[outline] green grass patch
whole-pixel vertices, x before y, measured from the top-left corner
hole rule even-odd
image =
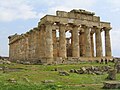
[[[70,65],[46,65],[48,66],[42,65],[28,65],[16,64],[14,63],[10,65],[0,65],[1,67],[3,66],[7,66],[9,68],[20,69],[20,71],[16,71],[3,73],[3,71],[0,71],[0,90],[75,90],[97,90],[101,89],[102,85],[102,82],[106,80],[104,79],[108,76],[106,75],[108,74],[100,75],[82,74],[70,73],[70,76],[60,76],[58,72],[56,71],[50,71],[54,69],[54,68],[58,68],[60,70],[64,70],[69,71],[71,69],[80,69],[80,67],[95,66],[106,66],[110,65],[110,66],[114,67],[114,64],[112,63],[107,64],[89,63],[72,64]],[[56,82],[52,83],[44,84],[40,81],[44,81],[45,80],[53,80]],[[8,81],[10,78],[14,78],[16,81],[16,83],[11,83]],[[120,80],[120,74],[117,74],[117,80]],[[25,80],[26,77],[29,81],[29,82]],[[92,86],[93,85],[95,86]]]

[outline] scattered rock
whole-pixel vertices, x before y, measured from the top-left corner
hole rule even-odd
[[[4,60],[3,64],[9,64],[10,66],[11,62],[6,60],[7,61]]]
[[[76,73],[79,74],[84,74],[85,73],[81,68],[80,70],[76,70]]]
[[[91,70],[94,71],[95,69],[95,67],[93,66],[91,66]]]
[[[113,69],[109,70],[107,79],[110,80],[116,80],[116,76],[117,70],[116,69]]]
[[[120,60],[117,60],[115,63],[115,69],[117,69],[117,73],[120,73]]]
[[[85,87],[85,85],[80,85],[83,87]]]
[[[103,75],[103,72],[99,71],[98,71],[93,72],[97,75]]]
[[[62,76],[69,76],[70,74],[66,71],[59,71],[59,75]]]
[[[16,83],[17,81],[13,78],[11,78],[7,80],[11,83]]]
[[[56,81],[52,80],[45,80],[40,82],[44,83],[54,83]]]
[[[120,82],[116,81],[107,81],[102,84],[104,84],[103,88],[106,89],[120,89]]]
[[[111,69],[113,69],[109,66],[102,66],[101,69],[102,70],[105,72],[107,72]]]
[[[86,74],[87,72],[86,68],[85,67],[81,67],[79,71],[78,69],[77,72],[79,74]]]
[[[3,69],[3,73],[7,73],[8,71],[8,67],[7,66],[3,66],[2,71]]]
[[[0,71],[3,70],[2,66],[1,68],[0,66]]]
[[[11,62],[7,60],[4,60],[0,59],[0,64],[11,64]]]
[[[32,64],[28,61],[24,61],[23,64],[28,65]]]
[[[23,80],[29,83],[30,81],[27,77],[23,77]]]
[[[58,68],[55,68],[50,71],[58,71]]]
[[[83,74],[91,74],[102,75],[107,72],[111,69],[113,68],[110,66],[91,66],[89,67],[80,67],[82,68],[75,70],[77,69],[72,69],[68,72],[72,73]]]
[[[75,69],[72,69],[68,72],[72,73],[75,73]]]
[[[85,69],[87,68],[83,67],[80,69],[85,72],[87,70]]]

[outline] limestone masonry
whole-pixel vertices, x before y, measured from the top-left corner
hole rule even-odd
[[[39,63],[44,64],[60,63],[71,62],[71,63],[78,62],[82,60],[95,60],[108,59],[112,59],[111,50],[110,34],[111,26],[109,22],[104,22],[100,21],[100,17],[99,16],[95,16],[95,13],[79,9],[80,10],[74,10],[74,9],[69,12],[62,11],[58,11],[57,10],[56,15],[47,15],[42,18],[38,24],[38,26],[29,31],[24,34],[19,35],[17,34],[10,36],[9,37],[9,57],[11,61],[18,61],[16,60],[23,61],[27,61]],[[102,40],[101,33],[102,32],[104,32],[105,38],[105,56],[103,56]],[[66,37],[66,32],[68,32],[71,34],[70,38]],[[95,39],[93,36],[95,33]]]

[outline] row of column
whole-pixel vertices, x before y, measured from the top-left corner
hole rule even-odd
[[[101,28],[96,27],[92,28],[91,27],[85,26],[80,27],[80,26],[73,25],[72,28],[73,28],[72,33],[72,57],[80,57],[80,51],[81,53],[81,50],[84,55],[82,56],[89,57],[94,57],[94,44],[93,35],[94,33],[91,33],[91,30],[93,29],[95,30],[95,35],[96,51],[96,57],[101,57],[103,56],[102,47],[101,32]],[[64,24],[59,24],[59,57],[67,58],[65,57],[67,57],[66,53],[67,55],[66,48],[66,35],[65,37],[66,25]],[[46,34],[46,55],[44,56],[48,57],[53,58],[53,42],[52,29],[52,25],[51,23],[47,23],[45,27],[47,28],[45,28]],[[105,48],[106,56],[112,57],[111,56],[111,50],[110,37],[109,33],[110,29],[104,28],[105,34]],[[84,29],[84,32],[80,32],[80,36],[78,33],[78,29],[79,27]]]
[[[11,44],[10,45],[10,56],[11,58],[24,60],[29,59],[27,60],[32,59],[30,60],[37,58],[35,59],[40,59],[41,57],[45,57],[48,59],[53,60],[51,59],[55,57],[53,56],[65,58],[67,57],[66,38],[66,32],[67,26],[64,24],[58,24],[59,28],[59,45],[55,44],[57,43],[56,34],[56,30],[53,30],[52,25],[53,27],[53,23],[48,22],[44,25],[41,25],[41,26],[36,29],[38,30],[33,30],[28,33],[24,35],[21,35],[21,39],[20,39],[15,42]],[[103,56],[102,47],[101,32],[101,28],[95,27],[91,27],[93,28],[83,25],[82,26],[76,25],[70,25],[72,28],[71,32],[72,36],[71,40],[72,50],[72,57],[81,57],[79,56],[86,57],[94,57],[94,45],[93,34],[95,33],[96,52],[96,57],[101,57]],[[110,33],[109,35],[110,28],[103,28],[105,33],[105,56],[110,57],[111,57],[111,48],[110,37]],[[81,30],[77,29],[80,28],[81,28]]]

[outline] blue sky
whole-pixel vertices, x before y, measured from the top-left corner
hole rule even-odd
[[[106,21],[111,22],[112,29],[111,32],[111,36],[112,52],[113,56],[120,56],[120,45],[119,47],[120,41],[120,0],[0,0],[0,55],[4,56],[8,56],[9,51],[8,48],[8,36],[16,33],[20,34],[30,30],[31,29],[37,26],[38,22],[39,20],[40,22],[40,18],[47,14],[51,14],[54,15],[56,11],[56,10],[60,10],[69,11],[73,9],[83,9],[95,12],[97,16],[100,16],[102,21]],[[104,45],[104,39],[103,41],[103,47]]]

